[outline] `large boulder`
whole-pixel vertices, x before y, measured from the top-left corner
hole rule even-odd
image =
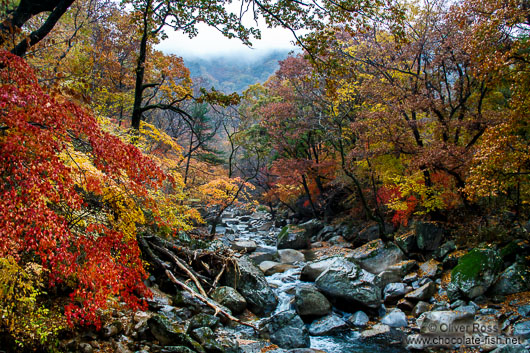
[[[320,317],[325,315],[331,312],[331,304],[324,295],[316,290],[316,288],[309,286],[305,286],[297,288],[295,296],[295,301],[294,305],[297,313],[303,318],[311,318]]]
[[[476,248],[460,258],[457,266],[451,271],[451,283],[453,287],[458,289],[465,297],[472,299],[484,294],[489,287],[493,284],[502,265],[502,260],[496,251],[491,249],[478,249]]]
[[[230,309],[232,313],[236,315],[241,313],[246,309],[247,303],[244,297],[238,292],[234,288],[226,286],[217,287],[212,293],[210,297],[222,305]]]
[[[237,240],[233,242],[232,242],[231,246],[235,251],[242,252],[250,253],[256,250],[257,246],[256,242],[255,242],[251,240]]]
[[[490,291],[494,295],[506,295],[513,294],[530,290],[530,270],[524,263],[520,262],[514,263],[501,273],[498,279],[494,284]]]
[[[310,242],[310,238],[307,231],[302,227],[291,225],[289,225],[282,228],[277,237],[277,249],[305,249],[309,247]]]
[[[238,261],[238,269],[231,268],[224,274],[224,283],[229,286],[234,288],[246,299],[248,308],[255,314],[264,316],[273,312],[277,305],[278,301],[272,290],[269,286],[262,272],[244,255]]]
[[[407,286],[403,283],[388,283],[384,288],[383,294],[384,296],[384,301],[387,302],[391,302],[389,303],[395,302],[406,294],[412,290],[412,288],[408,286]]]
[[[358,304],[376,309],[381,303],[381,289],[379,286],[378,278],[362,269],[357,265],[347,260],[339,259],[317,278],[315,282],[318,289],[328,297],[333,299],[339,304],[345,305],[351,308],[351,304]]]
[[[329,258],[309,263],[306,264],[302,269],[300,277],[300,280],[314,282],[318,276],[319,276],[326,270],[336,261],[340,258],[336,257],[331,257]]]
[[[318,336],[331,335],[340,331],[348,330],[349,325],[341,317],[333,313],[312,322],[309,328],[310,335],[314,336]]]
[[[297,315],[295,311],[283,311],[271,317],[271,318],[267,326],[270,336],[271,342],[277,345],[281,348],[289,349],[296,348],[304,348],[309,347],[310,341],[309,332],[301,318]]]
[[[410,254],[417,250],[417,242],[416,235],[414,231],[410,231],[410,232],[396,236],[394,240],[395,242],[405,254]]]
[[[364,269],[372,273],[377,274],[384,271],[391,266],[402,261],[404,255],[400,248],[393,243],[385,244],[379,239],[370,242],[358,248],[356,248],[352,254],[347,257],[356,262]]]
[[[439,223],[435,222],[417,222],[415,226],[415,234],[416,238],[417,246],[420,250],[433,251],[437,249],[440,245],[444,237],[445,230]]]

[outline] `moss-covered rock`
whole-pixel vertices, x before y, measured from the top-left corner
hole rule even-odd
[[[502,261],[499,255],[495,250],[489,249],[478,249],[476,248],[460,258],[457,265],[453,270],[451,274],[451,283],[466,297],[471,299],[479,296],[485,293],[488,288],[494,283],[502,266]]]
[[[161,315],[153,315],[147,322],[149,328],[154,337],[164,346],[184,346],[191,349],[193,351],[201,353],[205,353],[205,351],[198,342],[194,340],[184,332],[182,328],[172,325],[170,321]]]
[[[226,286],[222,286],[215,289],[211,296],[217,302],[231,310],[236,315],[241,313],[246,309],[247,303],[244,297],[238,292],[234,288]]]

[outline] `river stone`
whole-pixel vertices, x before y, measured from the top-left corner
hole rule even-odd
[[[417,266],[417,261],[415,260],[404,260],[390,266],[385,270],[388,271],[395,271],[399,276],[403,277],[407,274]]]
[[[417,245],[420,250],[433,251],[439,247],[442,240],[444,236],[445,230],[439,223],[435,222],[425,222],[421,221],[416,223],[415,228],[415,232]]]
[[[258,267],[265,275],[267,275],[267,271],[277,265],[280,265],[280,263],[275,261],[264,261],[260,263]]]
[[[411,291],[411,288],[407,286],[403,283],[388,283],[390,284],[386,285],[383,291],[384,301],[387,302],[395,302],[406,294]]]
[[[331,335],[337,332],[345,330],[348,328],[348,324],[340,317],[337,315],[332,313],[319,319],[312,322],[309,328],[310,335],[315,336],[324,336]]]
[[[409,300],[405,298],[403,298],[398,301],[397,306],[400,309],[404,311],[409,311],[413,310],[414,307],[414,303]]]
[[[368,324],[369,319],[368,315],[362,311],[356,311],[348,320],[353,326],[360,327],[364,327]]]
[[[305,281],[314,282],[318,276],[319,276],[326,270],[336,261],[337,261],[338,257],[331,257],[326,259],[309,263],[306,264],[302,269],[300,277],[300,280]]]
[[[424,301],[419,301],[414,307],[412,311],[412,315],[417,318],[418,317],[425,312],[427,312],[430,310],[431,306],[430,304]]]
[[[174,345],[181,346],[185,346],[191,349],[201,353],[206,351],[201,347],[199,343],[195,341],[189,336],[183,332],[177,332],[174,327],[167,319],[160,315],[155,315],[147,320],[147,324],[153,336],[159,341],[161,345],[165,346]]]
[[[222,305],[226,307],[231,310],[233,314],[238,314],[242,313],[245,309],[247,305],[245,298],[238,292],[234,288],[226,286],[217,287],[212,293],[210,297]]]
[[[255,251],[257,247],[257,243],[251,240],[236,240],[238,241],[234,241],[231,245],[233,250],[240,252],[245,252],[249,253]]]
[[[405,295],[405,298],[411,300],[423,301],[427,301],[434,295],[436,290],[436,286],[434,282],[429,282],[414,290]]]
[[[467,298],[472,299],[484,294],[489,287],[493,284],[502,265],[502,261],[497,252],[491,249],[479,249],[475,248],[465,255],[460,258],[457,266],[451,271],[451,283]]]
[[[295,311],[283,311],[271,317],[268,325],[268,329],[270,336],[270,341],[282,348],[290,349],[291,348],[305,348],[310,346],[310,339],[308,330],[301,318],[297,315]]]
[[[393,243],[385,244],[379,239],[370,242],[360,247],[355,249],[353,253],[346,258],[356,262],[364,269],[372,273],[377,274],[384,271],[389,267],[403,260],[404,253]]]
[[[294,305],[297,313],[303,318],[309,318],[320,317],[327,314],[331,312],[331,305],[327,299],[323,294],[319,292],[313,287],[308,286],[305,286],[297,288],[295,296],[295,300]]]
[[[426,278],[424,277],[433,278],[438,277],[441,273],[442,272],[442,268],[441,263],[433,259],[430,259],[430,260],[423,263],[419,265],[419,269],[418,273],[420,278]]]
[[[513,335],[516,336],[520,336],[526,339],[530,339],[530,320],[528,321],[520,322],[516,323],[513,327]]]
[[[290,269],[295,268],[297,267],[291,264],[283,264],[277,263],[267,269],[264,274],[267,276],[269,276],[278,273],[282,273]]]
[[[297,226],[291,225],[283,227],[277,237],[277,249],[305,249],[309,247],[309,243],[310,237],[309,238],[305,229]]]
[[[277,254],[269,252],[253,252],[253,253],[249,255],[249,259],[255,263],[257,265],[265,261],[273,261],[277,258]]]
[[[501,273],[498,279],[494,284],[490,291],[492,295],[508,295],[526,291],[530,291],[530,271],[527,266],[519,262],[514,263]]]
[[[444,311],[430,311],[422,314],[419,317],[416,321],[416,323],[420,330],[420,333],[425,334],[447,334],[447,327],[463,327],[472,324],[474,315],[466,312]]]
[[[245,299],[249,310],[258,315],[264,316],[274,311],[278,303],[277,299],[272,290],[269,286],[262,272],[249,260],[247,256],[242,256],[238,261],[238,267],[235,271],[232,266],[225,274],[224,279],[225,284],[236,289]]]
[[[376,324],[370,329],[362,331],[360,336],[360,340],[372,343],[377,343],[387,345],[394,343],[402,342],[405,334],[403,332],[390,327],[390,326],[382,324]]]
[[[315,283],[318,289],[328,297],[349,306],[353,303],[357,303],[374,309],[380,306],[381,300],[381,290],[378,286],[378,278],[362,269],[357,265],[351,262],[341,259],[339,259],[316,279]]]
[[[297,262],[304,262],[305,258],[303,253],[299,251],[291,249],[281,249],[283,250],[278,250],[278,252],[279,258],[281,263],[287,264],[291,264]]]
[[[384,316],[384,317],[381,321],[382,324],[397,328],[398,327],[404,327],[408,326],[408,324],[406,316],[400,309],[396,308]]]

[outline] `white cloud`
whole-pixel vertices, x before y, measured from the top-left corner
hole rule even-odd
[[[243,45],[239,39],[228,39],[215,29],[204,24],[198,25],[198,35],[191,39],[184,33],[167,30],[168,38],[160,43],[156,48],[166,53],[171,53],[185,57],[202,57],[221,56],[239,54],[246,56],[258,56],[262,53],[275,49],[295,49],[294,43],[295,38],[289,30],[282,28],[270,28],[260,27],[261,33],[261,40],[254,39],[252,49]]]

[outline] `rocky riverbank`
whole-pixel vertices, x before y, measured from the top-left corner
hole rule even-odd
[[[232,248],[238,267],[228,267],[218,279],[220,284],[208,296],[249,326],[241,325],[230,321],[186,291],[168,295],[160,290],[171,286],[156,278],[150,278],[155,297],[150,303],[149,312],[137,312],[132,315],[118,311],[100,333],[89,333],[66,342],[68,348],[86,353],[101,351],[154,353],[161,352],[327,352],[397,352],[409,350],[451,350],[461,348],[498,352],[529,352],[530,324],[530,275],[527,263],[530,247],[526,241],[515,240],[500,248],[483,246],[473,249],[459,249],[440,224],[425,222],[418,223],[406,233],[395,235],[393,241],[384,242],[379,240],[376,226],[369,226],[359,231],[340,225],[327,225],[315,220],[296,225],[284,225],[286,220],[273,221],[267,212],[247,214],[239,209],[225,213],[217,232],[219,237],[210,244],[210,249]]]

